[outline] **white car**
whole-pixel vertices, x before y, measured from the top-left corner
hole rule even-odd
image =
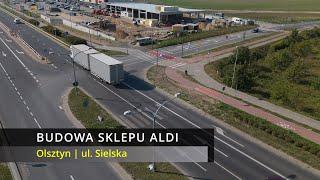
[[[14,21],[15,24],[20,24],[21,22],[22,21],[18,18],[15,18]]]

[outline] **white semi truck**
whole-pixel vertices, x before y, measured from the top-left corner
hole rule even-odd
[[[97,51],[83,44],[79,45],[72,45],[70,48],[71,52],[71,56],[75,62],[81,66],[85,69],[90,70],[91,74],[106,82],[110,84],[118,84],[124,79],[123,64],[122,62],[115,59],[111,57]]]

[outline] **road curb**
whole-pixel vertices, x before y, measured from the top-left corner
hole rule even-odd
[[[61,97],[62,104],[63,110],[64,108],[65,113],[69,120],[73,123],[76,128],[85,128],[85,127],[73,114],[69,106],[68,101],[69,98],[68,97],[72,89],[72,87],[68,87],[70,88],[67,88]],[[133,179],[130,174],[128,174],[126,170],[118,163],[117,162],[113,162],[103,161],[108,165],[110,165],[112,169],[116,172],[121,179],[126,180],[133,180]],[[89,93],[82,88],[79,88],[97,103],[98,103]],[[105,109],[103,105],[102,107],[100,103],[98,104],[104,109]],[[114,114],[110,114],[113,118]],[[109,113],[109,110],[105,110],[108,112]]]

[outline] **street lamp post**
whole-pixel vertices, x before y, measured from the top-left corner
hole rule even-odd
[[[73,86],[75,87],[76,95],[78,95],[77,89],[78,83],[76,76],[75,67],[75,60],[74,62],[75,57],[81,53],[85,52],[92,49],[91,46],[89,49],[82,51],[79,52],[74,55],[70,54],[69,56],[72,60],[72,64],[73,70],[74,79]]]
[[[161,108],[162,107],[169,102],[173,101],[175,98],[179,98],[177,97],[181,94],[180,93],[176,93],[173,98],[170,99],[165,101],[161,104],[159,106],[155,112],[153,114],[153,133],[155,129],[156,118],[157,114]],[[149,166],[149,169],[154,172],[155,172],[156,169],[155,164],[155,158],[153,153],[153,161]],[[154,153],[156,152],[152,152]]]
[[[236,46],[236,57],[234,65],[233,74],[232,79],[231,88],[233,88],[234,80],[235,76],[236,68],[238,57],[238,46]]]
[[[161,108],[162,107],[169,102],[170,102],[179,97],[180,93],[176,93],[173,98],[169,99],[165,101],[161,104],[159,104],[159,106],[153,114],[153,125],[152,123],[153,132],[154,134],[155,129],[156,117],[158,113]],[[155,172],[156,168],[155,167],[155,151],[153,151],[153,161],[152,163],[148,165],[149,170],[153,172]],[[128,115],[132,113],[131,110],[128,110],[123,113],[124,116]]]

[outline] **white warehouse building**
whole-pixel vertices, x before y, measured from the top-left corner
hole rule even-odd
[[[108,12],[128,17],[133,19],[137,18],[138,19],[157,19],[159,22],[164,23],[172,22],[173,23],[179,23],[183,16],[183,14],[189,14],[191,17],[191,14],[196,15],[194,16],[199,17],[200,16],[205,17],[206,10],[192,9],[182,8],[175,6],[158,5],[154,4],[138,3],[126,2],[128,3],[118,2],[108,2],[110,3],[106,3],[106,9]]]

